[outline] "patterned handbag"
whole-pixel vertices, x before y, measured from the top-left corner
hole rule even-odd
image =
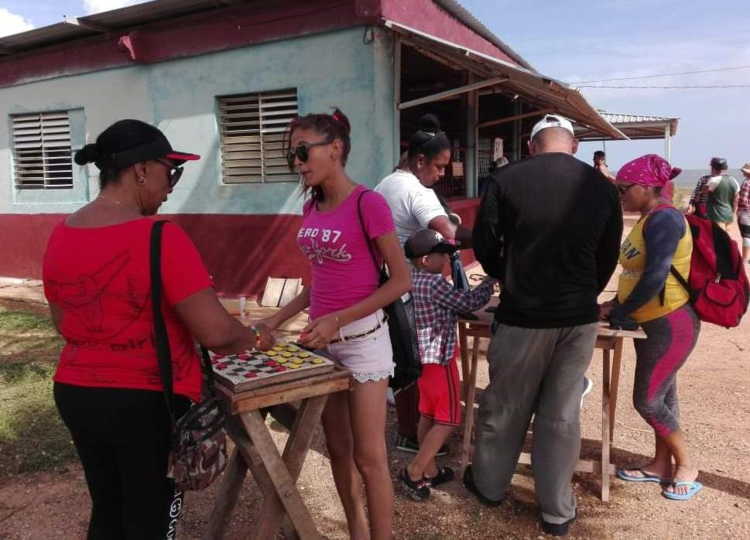
[[[226,415],[221,402],[215,393],[213,372],[208,354],[205,348],[201,346],[201,365],[204,377],[201,402],[192,405],[182,417],[175,419],[172,368],[170,345],[161,309],[162,284],[161,271],[161,245],[162,231],[165,221],[158,221],[153,224],[150,243],[151,253],[150,267],[152,287],[151,295],[154,323],[154,335],[166,405],[173,429],[171,441],[171,449],[167,476],[174,479],[177,491],[203,489],[212,483],[221,473],[227,465],[226,436],[224,430]]]

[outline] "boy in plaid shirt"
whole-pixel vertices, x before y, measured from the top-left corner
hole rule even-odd
[[[452,432],[461,423],[460,388],[456,358],[459,352],[457,342],[457,322],[459,313],[469,313],[477,310],[488,303],[493,289],[494,279],[488,278],[473,290],[467,291],[456,290],[443,276],[442,272],[449,263],[449,254],[457,250],[456,246],[446,242],[440,234],[432,230],[424,229],[416,232],[404,245],[406,256],[412,261],[412,294],[414,302],[419,350],[423,373],[418,381],[420,421],[418,427],[419,451],[412,461],[399,475],[405,493],[415,500],[421,501],[430,497],[430,488],[454,479],[454,471],[448,467],[438,468],[435,459],[436,454]]]

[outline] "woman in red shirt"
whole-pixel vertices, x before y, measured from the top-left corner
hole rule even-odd
[[[120,120],[105,130],[94,144],[88,144],[74,156],[79,165],[93,162],[100,171],[100,195],[57,225],[49,240],[43,264],[44,286],[54,323],[66,342],[53,380],[56,405],[71,434],[83,466],[93,504],[88,533],[88,539],[147,539],[166,538],[175,485],[166,476],[171,431],[153,338],[153,319],[150,299],[149,244],[153,218],[180,178],[184,161],[200,159],[197,155],[174,151],[161,130],[138,120]],[[227,313],[218,300],[198,251],[184,231],[174,224],[166,224],[163,233],[162,260],[163,300],[161,306],[171,346],[176,415],[186,412],[191,401],[199,401],[202,378],[200,363],[194,344],[195,340],[218,353],[234,353],[254,348],[261,336],[254,327],[249,331]],[[262,346],[271,346],[272,338],[264,334]]]

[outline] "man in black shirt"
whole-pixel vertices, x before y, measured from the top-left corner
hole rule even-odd
[[[597,331],[597,297],[604,288],[616,267],[622,231],[622,214],[617,190],[600,172],[573,157],[577,147],[570,121],[557,115],[546,115],[532,130],[529,146],[531,157],[498,170],[484,195],[473,233],[474,252],[487,273],[501,281],[501,300],[495,316],[495,329],[488,353],[491,381],[481,398],[473,464],[467,470],[463,481],[485,504],[499,504],[511,481],[531,417],[535,417],[532,457],[537,497],[541,509],[543,530],[550,534],[565,535],[576,514],[576,505],[570,482],[580,453],[580,402],[583,378],[591,360]]]

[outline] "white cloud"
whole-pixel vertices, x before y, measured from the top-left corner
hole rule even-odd
[[[22,16],[11,12],[4,8],[0,8],[0,37],[20,33],[34,28],[33,24]]]
[[[97,13],[116,9],[144,2],[145,0],[83,0],[84,8],[87,14]]]

